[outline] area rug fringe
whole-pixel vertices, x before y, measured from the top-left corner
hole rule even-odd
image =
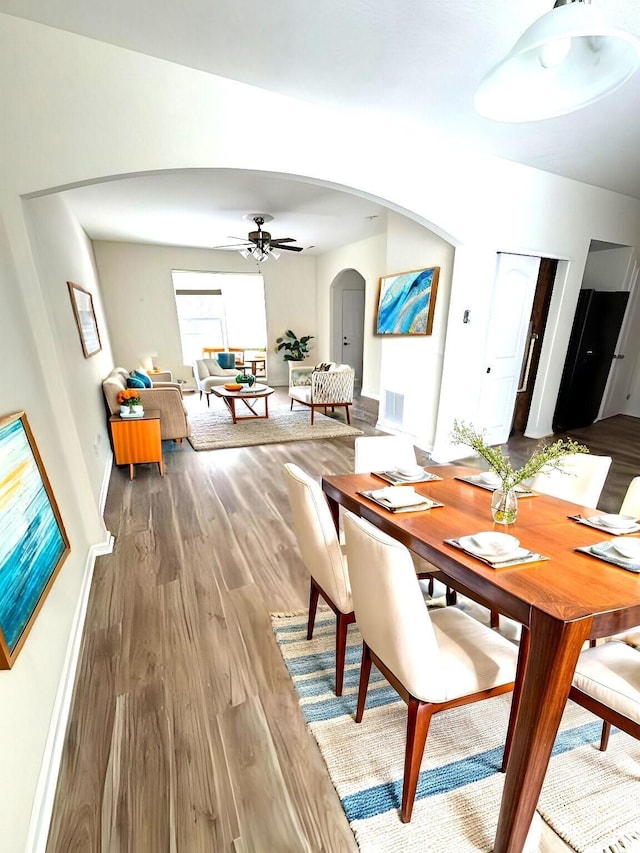
[[[335,614],[318,611],[313,640],[306,641],[307,610],[290,615],[272,614],[272,628],[298,695],[301,712],[320,749],[360,850],[366,853],[443,853],[489,853],[492,848],[504,779],[499,771],[511,697],[497,696],[478,705],[456,708],[433,717],[420,775],[412,822],[403,825],[399,818],[407,707],[374,667],[363,722],[355,725],[361,642],[356,624],[349,627],[343,696],[335,697]],[[538,851],[543,820],[577,853],[640,853],[640,811],[638,793],[640,778],[640,742],[614,730],[606,754],[598,751],[601,722],[570,701],[565,711],[525,853]]]

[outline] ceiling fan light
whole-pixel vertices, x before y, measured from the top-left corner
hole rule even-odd
[[[269,252],[270,256],[274,258],[274,260],[278,260],[281,254],[280,252],[270,248]]]
[[[475,108],[481,115],[497,121],[512,122],[534,121],[566,114],[589,105],[622,85],[640,66],[640,42],[635,36],[607,25],[597,11],[581,0],[554,7],[527,29],[504,59],[490,71],[482,81],[475,95]]]
[[[247,259],[250,255],[250,251],[248,248],[244,248],[240,250],[240,252],[241,256],[245,259]]]

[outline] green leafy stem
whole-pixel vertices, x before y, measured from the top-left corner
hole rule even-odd
[[[481,456],[501,479],[503,491],[507,491],[522,482],[531,478],[545,466],[562,471],[563,458],[570,454],[589,453],[588,448],[571,439],[560,439],[551,444],[541,442],[525,464],[514,470],[510,461],[499,446],[491,446],[487,444],[482,434],[471,425],[454,419],[454,427],[450,437],[453,444],[469,446]]]

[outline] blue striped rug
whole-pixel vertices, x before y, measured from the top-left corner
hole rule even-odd
[[[307,614],[272,617],[273,631],[298,694],[301,710],[318,744],[360,849],[369,853],[416,851],[423,853],[489,853],[492,848],[504,777],[499,771],[511,696],[497,697],[478,704],[438,713],[431,722],[411,824],[405,825],[399,819],[407,707],[374,667],[363,721],[359,726],[354,722],[362,643],[355,625],[349,627],[343,697],[334,695],[335,618],[329,610],[319,610],[313,640],[305,641]],[[605,755],[597,750],[601,725],[590,713],[568,702],[526,850],[538,851],[544,820],[572,849],[581,853],[627,853],[640,851],[640,743],[615,731]]]

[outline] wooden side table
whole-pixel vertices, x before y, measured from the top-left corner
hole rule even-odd
[[[117,415],[112,415],[109,420],[116,462],[119,465],[128,464],[130,479],[135,479],[134,465],[139,463],[154,462],[158,464],[160,475],[164,475],[162,456],[160,410],[146,410],[143,416],[135,418],[128,418]]]

